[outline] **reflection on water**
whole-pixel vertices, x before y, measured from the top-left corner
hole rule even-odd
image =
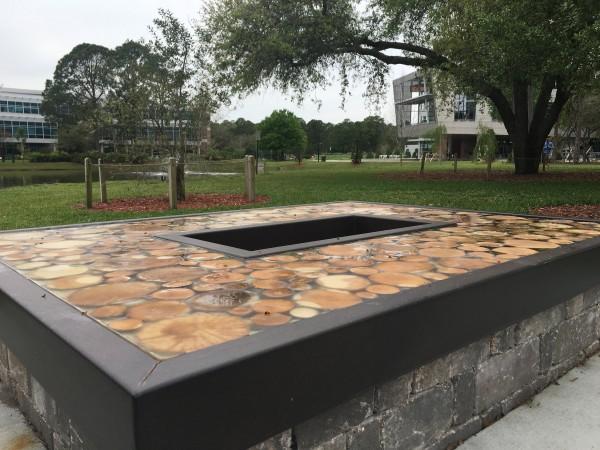
[[[0,189],[17,186],[23,186],[43,184],[68,183],[79,183],[84,182],[84,175],[83,171],[68,171],[56,170],[21,172],[3,172],[0,165]],[[160,179],[166,179],[166,172],[130,172],[128,173],[114,173],[110,174],[110,180]],[[231,172],[226,173],[218,172],[208,172],[186,171],[186,175],[193,176],[226,176],[237,175],[237,173]],[[94,181],[97,181],[97,174],[94,170],[93,175]]]

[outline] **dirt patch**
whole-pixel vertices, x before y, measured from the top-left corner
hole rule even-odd
[[[574,181],[578,182],[587,181],[596,182],[600,181],[600,171],[594,172],[541,172],[536,175],[516,175],[509,171],[492,171],[490,181],[513,182],[517,181],[522,182],[565,182]],[[423,175],[416,173],[383,173],[379,175],[388,179],[403,180],[460,181],[483,181],[487,180],[486,171],[472,170],[466,170],[462,171],[459,169],[457,173],[450,171],[433,171],[429,172],[425,171]]]
[[[168,197],[139,197],[137,198],[116,199],[111,200],[107,203],[93,203],[93,210],[102,211],[133,212],[162,211],[169,209]],[[220,207],[233,207],[253,204],[253,202],[248,202],[243,195],[237,194],[189,194],[185,201],[178,202],[178,209],[204,209]],[[257,196],[255,203],[264,203],[270,200],[268,196]],[[83,205],[79,204],[77,208],[83,208]]]
[[[553,206],[530,209],[531,214],[548,216],[572,218],[592,220],[600,220],[600,205],[564,205],[560,206]]]

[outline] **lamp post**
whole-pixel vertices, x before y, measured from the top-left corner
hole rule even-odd
[[[320,141],[317,148],[317,158],[318,156],[317,161],[320,162],[321,162],[320,156],[320,152],[322,144]]]

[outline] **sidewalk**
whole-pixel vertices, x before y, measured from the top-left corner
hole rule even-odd
[[[33,432],[24,418],[17,408],[16,403],[10,396],[3,385],[0,383],[0,449],[5,450],[45,450],[45,447]]]
[[[584,366],[573,369],[560,379],[557,385],[551,385],[526,404],[512,411],[502,419],[466,441],[459,450],[504,450],[508,449],[529,450],[585,450],[600,449],[600,355],[595,355],[585,362]]]

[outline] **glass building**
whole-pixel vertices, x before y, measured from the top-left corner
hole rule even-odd
[[[12,153],[18,152],[18,147],[22,139],[27,149],[35,151],[55,149],[57,141],[57,125],[47,122],[41,114],[40,108],[42,101],[42,91],[6,88],[0,88],[0,156],[6,156]]]

